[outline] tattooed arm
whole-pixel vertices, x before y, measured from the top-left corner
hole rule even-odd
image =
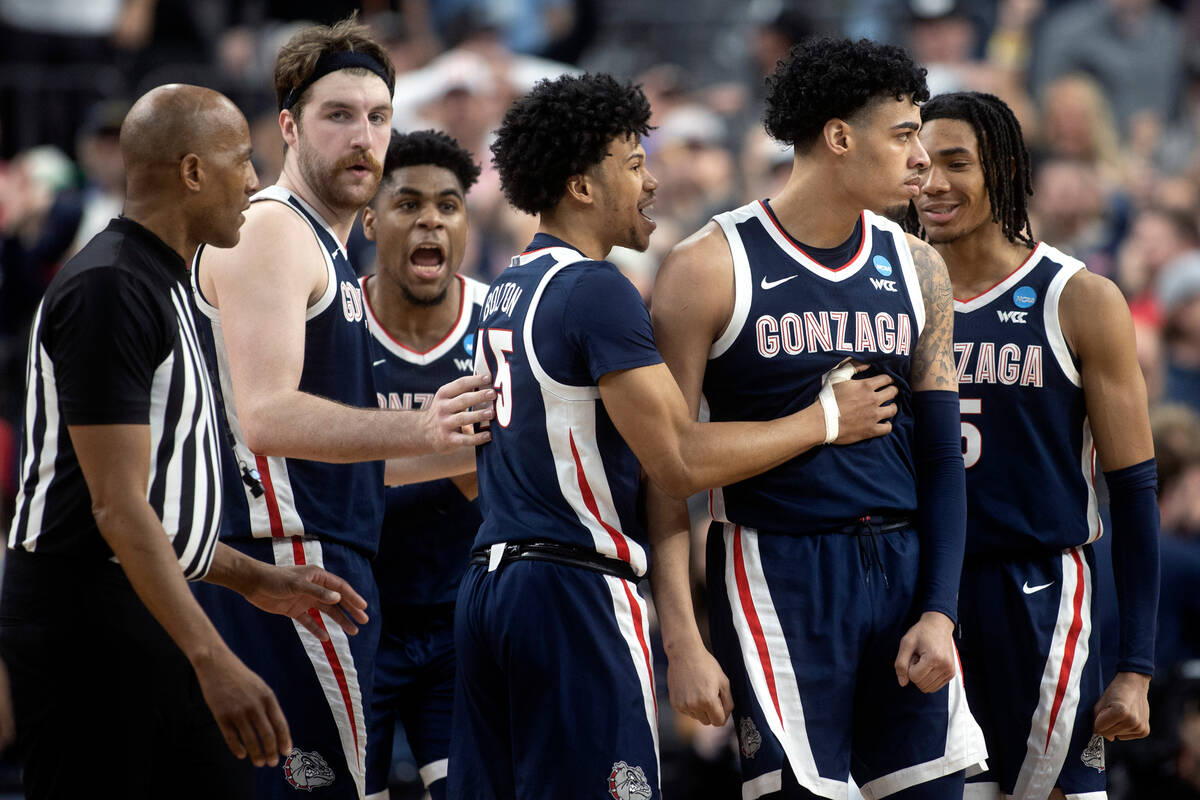
[[[910,380],[913,391],[942,390],[958,392],[953,353],[953,298],[951,284],[944,261],[932,246],[909,234],[908,238],[925,307],[926,320],[913,355]]]
[[[957,662],[953,645],[953,630],[957,612],[957,595],[964,548],[966,512],[964,467],[961,455],[959,408],[953,354],[953,296],[946,265],[934,249],[910,234],[908,238],[925,306],[926,320],[913,355],[910,378],[915,426],[913,447],[917,470],[917,528],[920,539],[920,579],[914,603],[921,615],[901,641],[894,667],[901,686],[911,682],[924,692],[937,691],[954,677]]]

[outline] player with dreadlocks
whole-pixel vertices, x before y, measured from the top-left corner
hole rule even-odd
[[[915,208],[924,235],[947,263],[955,297],[955,339],[968,496],[967,546],[959,600],[959,641],[970,705],[986,735],[990,770],[968,783],[967,798],[1105,797],[1104,740],[1140,738],[1149,733],[1147,690],[1153,667],[1153,643],[1159,580],[1155,467],[1144,382],[1136,360],[1131,315],[1118,288],[1077,260],[1033,238],[1026,212],[1031,172],[1018,121],[1004,102],[989,94],[959,93],[935,97],[923,107],[920,138],[931,158]],[[1104,689],[1093,615],[1096,607],[1093,543],[1102,533],[1093,482],[1096,455],[1104,468],[1111,501],[1114,567],[1121,613],[1118,673]]]

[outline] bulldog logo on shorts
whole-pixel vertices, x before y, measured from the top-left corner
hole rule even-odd
[[[335,776],[333,771],[322,756],[316,752],[306,752],[294,747],[283,764],[284,777],[290,785],[296,789],[310,792],[314,789],[328,786],[334,783]]]
[[[646,779],[643,769],[638,766],[631,766],[623,761],[617,761],[613,766],[608,779],[608,788],[611,796],[616,800],[649,800],[652,796],[652,790]]]
[[[743,757],[749,759],[753,759],[755,755],[760,748],[762,743],[761,735],[752,719],[747,716],[743,717],[739,725],[738,736]]]
[[[1104,739],[1098,735],[1094,735],[1090,740],[1081,755],[1081,760],[1086,766],[1091,767],[1100,772],[1104,772],[1106,767],[1105,760]]]

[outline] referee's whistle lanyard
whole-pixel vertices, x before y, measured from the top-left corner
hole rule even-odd
[[[879,553],[878,538],[881,534],[880,523],[869,516],[865,516],[859,519],[861,524],[858,528],[856,536],[859,548],[859,553],[864,569],[864,581],[869,586],[873,567],[877,567],[885,588],[890,588],[888,578]]]

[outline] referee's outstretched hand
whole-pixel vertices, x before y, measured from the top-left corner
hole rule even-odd
[[[279,566],[262,564],[261,576],[242,592],[246,599],[261,610],[290,617],[301,624],[323,642],[330,640],[321,612],[333,620],[350,636],[358,632],[358,625],[369,621],[366,613],[367,603],[345,580],[315,565],[295,566]]]
[[[238,758],[249,758],[255,766],[277,766],[280,756],[286,757],[292,748],[289,728],[274,693],[255,673],[250,670],[226,647],[222,646],[218,651],[192,661],[202,693],[231,752]]]

